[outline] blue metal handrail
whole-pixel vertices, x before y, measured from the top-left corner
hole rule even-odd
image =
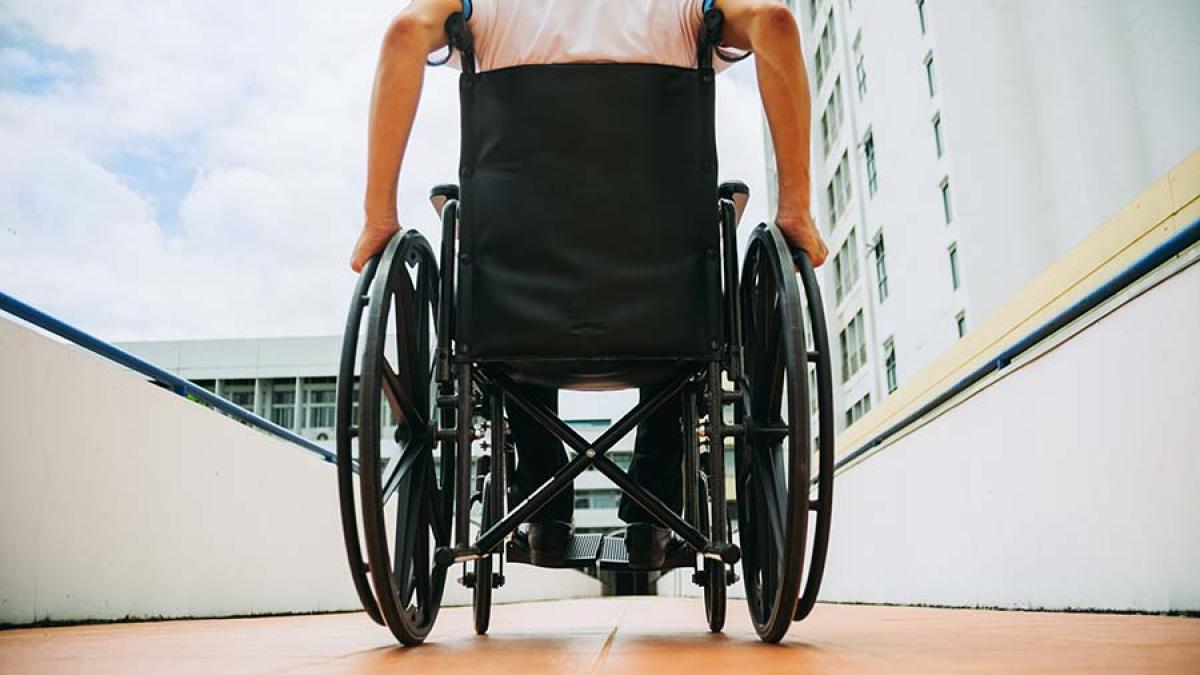
[[[1123,290],[1170,259],[1200,241],[1200,219],[1197,219],[1128,267],[1020,339],[991,359],[912,412],[836,462],[835,471],[853,462],[946,403],[988,375],[1006,368],[1019,356]]]
[[[27,304],[4,292],[0,292],[0,309],[63,338],[98,355],[139,373],[168,388],[178,395],[199,400],[227,415],[275,436],[295,444],[319,456],[327,462],[334,462],[334,453],[299,435],[222,398],[186,379],[171,373],[132,354],[74,327]]]

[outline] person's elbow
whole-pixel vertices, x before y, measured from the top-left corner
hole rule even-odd
[[[425,54],[429,51],[435,35],[441,30],[429,17],[420,13],[409,11],[403,11],[391,21],[384,36],[382,50],[386,54],[404,53],[414,49],[421,49]]]
[[[777,38],[781,36],[798,34],[798,28],[793,14],[787,6],[773,0],[767,0],[757,4],[751,11],[752,16],[751,20],[754,25],[754,33],[769,38]]]

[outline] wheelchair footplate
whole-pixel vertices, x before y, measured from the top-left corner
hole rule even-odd
[[[629,567],[629,558],[624,539],[620,537],[609,536],[605,537],[598,562],[599,568],[614,571],[648,571],[640,569],[634,569]],[[683,541],[673,537],[668,544],[665,564],[653,571],[663,571],[683,567],[693,567],[696,563],[696,552]]]
[[[559,568],[583,568],[595,566],[602,547],[603,534],[578,534],[573,536],[561,564],[540,566]],[[509,539],[506,546],[507,560],[514,563],[532,564],[527,538],[524,532],[518,531],[513,537]]]
[[[574,535],[560,564],[538,566],[554,568],[584,568],[593,567],[613,571],[660,571],[695,565],[696,553],[683,541],[673,538],[668,546],[666,562],[663,566],[654,570],[637,570],[630,568],[628,555],[623,538],[614,536],[606,536],[597,533]],[[506,544],[507,561],[513,563],[532,564],[527,538],[524,532],[518,531]]]

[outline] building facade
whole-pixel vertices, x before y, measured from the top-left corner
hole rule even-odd
[[[1138,3],[1013,0],[788,0],[800,27],[813,101],[812,210],[831,252],[821,274],[833,345],[839,430],[853,423],[931,361],[1154,180],[1200,145],[1200,49],[1200,4],[1178,0]]]

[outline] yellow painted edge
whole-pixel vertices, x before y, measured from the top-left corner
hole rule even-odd
[[[1200,216],[1200,151],[1199,147],[1179,164],[1155,181],[1116,214],[1104,222],[1089,236],[1049,266],[996,311],[874,409],[840,434],[837,441],[838,456],[851,452],[914,409],[998,354],[1002,350],[1100,285]]]

